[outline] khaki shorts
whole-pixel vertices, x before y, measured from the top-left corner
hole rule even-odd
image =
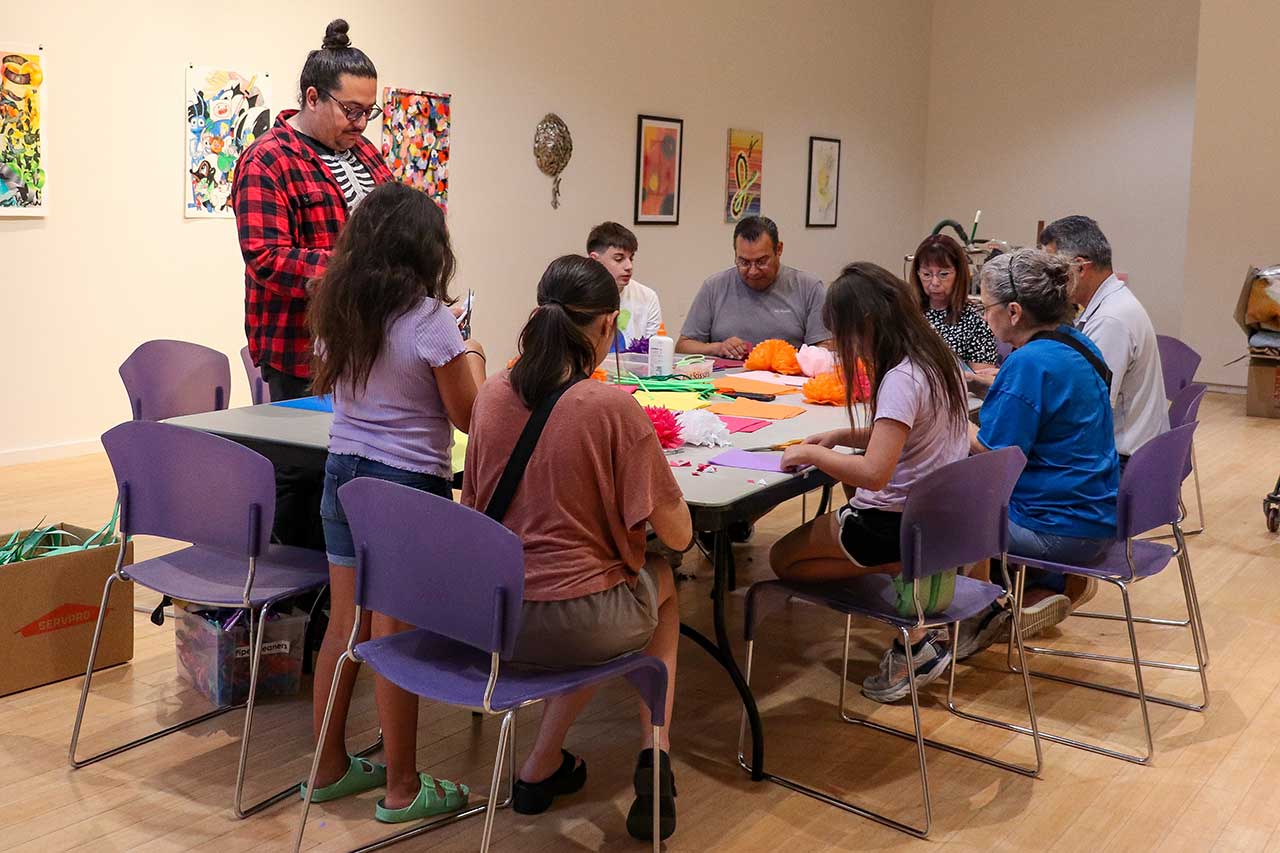
[[[512,659],[512,663],[557,669],[601,664],[644,648],[650,641],[658,622],[658,589],[656,580],[647,568],[641,571],[634,589],[624,582],[608,590],[577,598],[554,601],[524,601],[522,609],[522,624]]]

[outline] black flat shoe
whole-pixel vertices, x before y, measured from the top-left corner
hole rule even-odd
[[[513,811],[528,815],[539,814],[546,811],[551,805],[555,797],[576,792],[584,786],[586,779],[586,765],[569,752],[562,749],[563,763],[551,776],[539,782],[531,783],[518,778],[514,785],[512,804]]]
[[[636,797],[630,809],[626,823],[628,834],[639,840],[653,840],[652,814],[653,810],[653,790],[652,775],[654,750],[646,749],[639,753],[633,781]],[[665,840],[674,833],[676,826],[675,796],[676,792],[669,754],[660,750],[659,781],[660,839]]]

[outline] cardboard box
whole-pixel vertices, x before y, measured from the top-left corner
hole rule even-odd
[[[223,627],[235,611],[188,604],[178,607],[175,631],[175,639],[180,676],[218,707],[242,703],[247,700],[252,652],[248,642],[247,613],[241,610],[229,629]],[[296,610],[290,613],[275,614],[266,621],[256,698],[296,695],[300,689],[308,614]]]
[[[0,672],[0,696],[85,673],[105,580],[113,572],[119,551],[118,540],[101,547],[0,566]],[[133,658],[133,582],[113,584],[95,669],[116,665]],[[97,531],[60,523],[58,527],[84,540]],[[126,552],[126,564],[132,563],[133,551],[131,542]],[[0,542],[7,541],[10,535],[5,533]]]
[[[1248,416],[1273,418],[1280,418],[1280,361],[1255,357],[1249,360],[1246,402],[1246,411]]]

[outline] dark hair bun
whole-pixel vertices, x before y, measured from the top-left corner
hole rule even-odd
[[[335,19],[328,24],[322,45],[322,49],[333,50],[349,48],[351,44],[351,40],[348,34],[349,24],[343,19]]]

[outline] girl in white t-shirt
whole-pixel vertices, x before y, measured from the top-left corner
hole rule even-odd
[[[872,263],[850,263],[827,290],[822,321],[831,332],[840,365],[863,365],[870,380],[869,427],[857,427],[849,404],[850,427],[811,436],[802,444],[786,449],[782,462],[785,467],[812,465],[843,483],[851,497],[847,505],[804,524],[779,540],[771,551],[771,566],[781,579],[800,582],[835,580],[873,573],[895,575],[901,571],[899,540],[901,514],[912,484],[938,468],[964,458],[968,454],[967,397],[955,357],[921,315],[906,284],[891,273]],[[897,642],[884,656],[879,673],[864,680],[863,693],[879,701],[894,701],[908,693],[906,652]],[[919,686],[943,674],[951,654],[930,631],[914,636],[912,660]],[[856,376],[845,370],[846,397],[852,402]],[[866,449],[864,455],[849,455],[832,449],[838,446]],[[937,601],[934,608],[943,609],[950,601]]]

